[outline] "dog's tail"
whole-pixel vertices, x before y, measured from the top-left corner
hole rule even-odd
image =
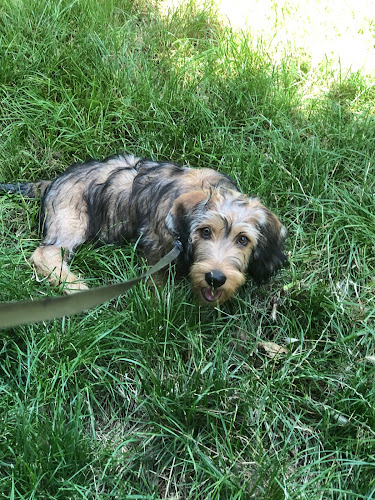
[[[43,196],[47,188],[51,183],[51,181],[44,180],[33,183],[20,183],[18,182],[14,184],[0,184],[0,192],[14,193],[23,196],[27,198],[39,198]]]

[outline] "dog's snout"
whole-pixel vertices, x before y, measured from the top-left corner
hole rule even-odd
[[[221,271],[217,270],[212,270],[214,271],[207,272],[205,275],[205,279],[209,286],[214,286],[212,287],[217,288],[221,286],[225,283],[227,278],[226,277]]]

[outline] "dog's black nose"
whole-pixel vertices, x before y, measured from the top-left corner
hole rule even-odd
[[[221,286],[225,283],[227,278],[226,277],[221,271],[217,270],[212,270],[214,271],[208,272],[205,275],[205,279],[209,286],[211,286],[215,288],[217,288]]]

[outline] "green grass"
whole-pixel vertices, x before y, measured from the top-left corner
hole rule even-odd
[[[261,288],[249,282],[221,311],[209,311],[197,305],[187,282],[169,282],[157,301],[149,284],[139,284],[125,296],[81,315],[0,332],[0,497],[19,499],[162,499],[375,499],[375,339],[375,175],[375,93],[373,69],[343,67],[334,56],[317,58],[310,38],[282,48],[276,36],[297,17],[306,33],[315,33],[308,16],[283,2],[268,2],[269,13],[283,13],[262,35],[230,28],[213,4],[188,2],[174,12],[157,8],[166,4],[125,0],[4,0],[0,6],[0,183],[52,177],[74,162],[124,151],[219,170],[235,177],[244,191],[257,195],[280,216],[290,232],[287,247],[292,265]],[[38,203],[7,195],[0,197],[0,300],[6,301],[60,294],[44,281],[37,281],[28,260],[38,241]],[[73,264],[94,285],[114,282],[140,274],[145,266],[130,246],[97,248],[87,245],[76,254]],[[374,20],[364,15],[352,34],[374,41]],[[273,359],[258,343],[274,342],[289,351]]]

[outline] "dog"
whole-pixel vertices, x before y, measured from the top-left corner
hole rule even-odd
[[[241,193],[231,178],[208,168],[197,169],[168,162],[160,162],[124,154],[110,157],[102,161],[93,160],[83,163],[74,164],[53,181],[45,180],[33,183],[0,184],[0,190],[20,194],[29,198],[42,197],[40,227],[43,241],[30,258],[38,273],[47,277],[53,285],[63,284],[66,294],[88,289],[85,282],[70,271],[68,263],[73,254],[82,243],[92,240],[102,244],[125,241],[138,242],[138,247],[146,257],[149,264],[153,265],[172,248],[176,239],[182,243],[183,251],[176,261],[176,271],[178,278],[189,274],[193,289],[202,303],[212,306],[222,304],[233,296],[249,275],[258,283],[265,281],[277,272],[288,260],[282,249],[287,233],[278,218],[256,198]]]

